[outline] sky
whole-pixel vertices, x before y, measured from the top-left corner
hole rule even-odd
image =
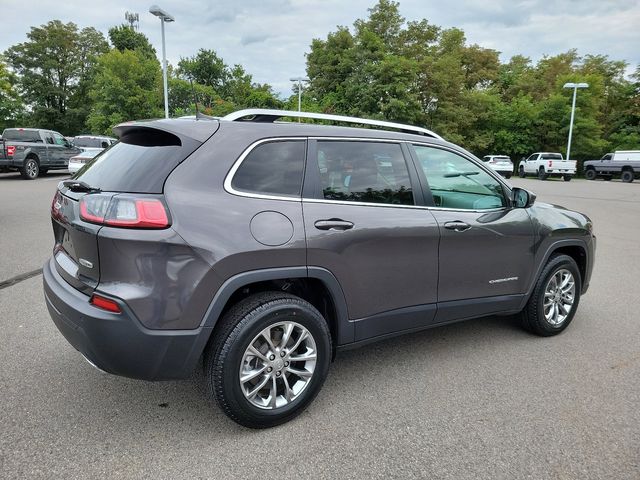
[[[270,83],[283,97],[292,94],[289,78],[305,74],[305,55],[313,38],[324,38],[339,25],[351,27],[356,19],[364,17],[377,0],[156,0],[160,7],[174,16],[177,21],[166,25],[167,58],[174,66],[180,58],[194,55],[199,48],[214,49],[229,65],[242,64],[258,83]],[[400,0],[400,12],[408,20],[426,19],[432,24],[447,28],[456,27],[464,31],[468,42],[500,51],[503,62],[516,54],[523,54],[535,61],[545,55],[554,55],[576,47],[579,54],[605,54],[616,60],[624,60],[629,63],[628,74],[640,63],[640,0]],[[123,23],[125,11],[138,12],[140,17],[139,30],[146,35],[161,56],[160,21],[148,11],[153,1],[123,0],[64,1],[54,0],[0,0],[2,24],[0,31],[0,51],[25,40],[30,27],[43,24],[52,19],[75,22],[79,27],[92,26],[107,34],[109,27]]]

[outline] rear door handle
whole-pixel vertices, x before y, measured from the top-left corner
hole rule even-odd
[[[445,228],[449,230],[453,230],[457,232],[462,232],[467,230],[471,228],[472,227],[468,224],[464,222],[460,221],[453,221],[449,222],[446,222],[444,225]]]
[[[349,230],[355,225],[351,222],[340,219],[333,218],[331,219],[323,220],[319,220],[314,223],[315,227],[320,230]]]

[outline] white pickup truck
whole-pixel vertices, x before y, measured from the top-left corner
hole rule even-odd
[[[576,174],[576,160],[564,160],[562,154],[558,153],[542,152],[537,152],[522,160],[519,166],[518,171],[519,176],[523,178],[527,175],[537,175],[540,180],[545,180],[550,176],[561,176],[564,181],[570,181],[572,177]]]

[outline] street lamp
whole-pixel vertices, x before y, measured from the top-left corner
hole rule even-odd
[[[433,129],[433,116],[438,107],[438,98],[434,97],[429,100],[429,101],[426,107],[426,111],[429,113],[430,123],[430,129]]]
[[[302,82],[307,82],[311,81],[307,78],[303,77],[294,77],[289,79],[292,82],[297,82],[298,84],[298,111],[301,112],[301,104],[302,86]]]
[[[163,68],[163,82],[164,96],[165,118],[169,118],[168,97],[167,70],[166,50],[165,43],[165,22],[174,22],[175,18],[171,15],[156,5],[152,5],[149,10],[150,13],[160,18],[161,22],[162,42],[162,50],[163,60],[162,64]]]
[[[568,140],[567,154],[566,159],[570,161],[570,156],[572,136],[572,131],[574,119],[576,99],[577,89],[582,88],[587,88],[589,87],[588,83],[574,83],[570,82],[564,84],[563,88],[573,88],[573,94],[572,107],[570,121],[570,126]]]

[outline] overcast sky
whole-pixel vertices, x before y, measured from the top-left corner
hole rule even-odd
[[[199,48],[215,49],[227,64],[241,63],[257,82],[271,84],[280,94],[291,94],[289,78],[305,73],[305,55],[313,38],[323,38],[338,25],[351,26],[356,18],[364,18],[375,0],[156,0],[161,7],[175,16],[177,22],[167,25],[167,57],[174,65],[181,57],[194,55]],[[550,56],[576,47],[580,54],[605,54],[630,64],[628,72],[633,71],[640,61],[640,0],[446,0],[400,0],[401,14],[408,20],[426,19],[432,24],[463,29],[469,42],[500,51],[502,60],[508,60],[513,54],[523,54],[535,60],[546,54]],[[52,19],[76,22],[80,27],[93,26],[106,33],[111,26],[123,23],[126,10],[140,13],[140,31],[147,35],[161,56],[160,20],[147,12],[153,1],[125,0],[38,0],[0,0],[2,15],[0,31],[0,51],[25,40],[30,26],[43,24]]]

